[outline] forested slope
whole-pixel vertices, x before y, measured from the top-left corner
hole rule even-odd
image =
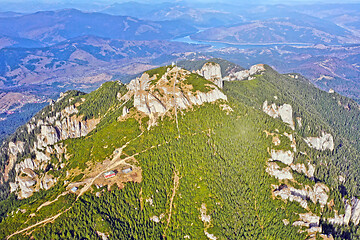
[[[33,194],[20,200],[16,199],[17,190],[0,203],[1,215],[0,229],[1,237],[13,239],[29,239],[28,233],[35,239],[104,239],[105,236],[114,239],[297,239],[317,238],[354,239],[358,236],[357,218],[359,149],[359,124],[356,120],[360,112],[356,103],[335,93],[331,94],[319,90],[298,74],[280,75],[265,65],[264,70],[251,76],[247,80],[223,82],[224,88],[220,89],[212,83],[214,79],[205,79],[201,76],[176,67],[166,67],[150,71],[132,82],[126,87],[115,82],[104,84],[101,88],[90,94],[69,94],[46,112],[50,117],[72,105],[70,114],[62,117],[87,127],[90,120],[97,124],[83,134],[60,138],[43,148],[33,150],[49,156],[45,166],[35,171],[36,186],[51,174],[53,181],[52,187],[35,189]],[[33,173],[25,168],[18,167],[17,179],[24,179]],[[102,175],[111,169],[117,173],[115,177],[107,179]],[[20,152],[17,159],[19,166],[26,157]],[[326,142],[315,142],[326,134]],[[29,157],[36,163],[38,155]],[[131,167],[131,173],[122,172]],[[234,72],[243,70],[237,66]]]

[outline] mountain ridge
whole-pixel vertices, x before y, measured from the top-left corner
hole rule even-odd
[[[21,236],[29,230],[35,239],[60,237],[89,238],[109,237],[138,238],[194,238],[207,239],[240,237],[246,238],[290,237],[294,239],[305,239],[318,236],[325,238],[355,238],[360,211],[358,207],[359,197],[356,166],[360,160],[357,156],[360,147],[357,143],[358,131],[345,130],[342,119],[348,119],[348,128],[359,129],[356,119],[360,114],[359,104],[336,93],[327,93],[316,88],[299,74],[280,74],[266,65],[257,65],[248,71],[224,61],[216,60],[201,64],[194,62],[182,63],[186,66],[192,66],[191,72],[176,66],[170,66],[149,70],[126,86],[117,82],[108,82],[92,93],[69,92],[41,112],[27,125],[18,130],[1,150],[16,159],[19,151],[21,157],[16,160],[17,171],[8,171],[10,179],[23,188],[47,188],[16,202],[14,193],[4,202],[1,225],[5,236]],[[64,123],[68,126],[81,126],[86,132],[64,139],[56,139],[58,131],[51,129]],[[200,98],[201,102],[182,109],[177,93]],[[86,128],[82,123],[71,124],[75,121],[98,121],[95,128]],[[202,95],[217,90],[218,97],[208,101]],[[2,196],[6,198],[10,185],[2,184]],[[102,175],[111,170],[117,173],[115,177],[107,179]],[[233,66],[234,70],[221,71],[224,66]],[[55,221],[37,228],[42,221]],[[60,133],[72,133],[65,126]],[[91,223],[91,227],[80,218],[85,218]],[[88,211],[94,212],[91,216],[83,216]],[[25,138],[33,139],[22,145]],[[130,167],[131,173],[122,172]],[[119,220],[125,224],[116,225]],[[230,78],[231,74],[240,78]],[[10,160],[2,158],[2,163]]]

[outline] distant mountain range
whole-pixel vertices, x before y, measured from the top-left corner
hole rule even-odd
[[[51,45],[69,39],[81,36],[88,35],[117,39],[136,40],[160,40],[169,39],[193,33],[198,30],[184,22],[174,21],[157,21],[141,20],[125,16],[116,16],[100,13],[86,13],[73,9],[66,10],[39,12],[31,14],[15,17],[0,18],[0,35],[16,38],[20,38],[32,40],[44,44]]]
[[[359,64],[360,58],[360,45],[336,46],[314,45],[316,46],[276,46],[247,49],[228,48],[213,51],[208,54],[213,57],[221,57],[235,62],[243,66],[247,66],[261,62],[264,62],[272,66],[282,73],[296,72],[302,74],[311,80],[317,86],[325,90],[333,89],[338,92],[354,99],[360,103],[360,68]]]
[[[285,43],[299,43],[316,44],[320,43],[329,44],[337,44],[356,43],[360,38],[355,36],[349,31],[338,26],[331,22],[321,21],[315,18],[309,17],[306,19],[284,18],[275,18],[259,21],[255,21],[227,27],[212,28],[195,34],[191,36],[192,39],[204,41],[212,41],[241,44],[262,44]]]
[[[123,3],[115,3],[101,11],[104,13],[116,15],[127,15],[143,19],[162,21],[167,20],[180,20],[197,27],[211,27],[232,24],[235,22],[239,23],[244,21],[240,11],[238,14],[211,8],[199,8],[199,5],[193,6],[189,3],[177,2],[168,2],[156,4],[150,4],[134,2],[127,2]]]
[[[298,72],[307,77],[319,87],[328,91],[331,87],[336,91],[360,102],[360,91],[359,46],[347,44],[360,42],[360,4],[317,4],[300,6],[251,4],[202,3],[188,2],[141,3],[133,2],[96,5],[92,3],[77,2],[69,5],[59,3],[36,5],[25,3],[21,6],[17,6],[12,3],[1,5],[0,11],[0,91],[26,95],[31,94],[37,97],[53,98],[63,91],[74,88],[87,92],[96,88],[103,82],[116,79],[126,82],[132,77],[141,72],[159,65],[168,64],[177,59],[207,59],[211,57],[219,57],[230,60],[247,67],[251,64],[266,63],[283,73]],[[174,42],[175,40],[186,36],[204,42],[215,47]],[[249,49],[230,48],[216,49],[218,42],[236,45],[249,45]],[[306,47],[282,46],[289,43],[304,43]],[[43,10],[35,13],[28,12],[35,8]],[[9,115],[1,115],[0,119],[5,118],[9,120]],[[84,10],[69,9],[65,7],[76,7]],[[262,43],[264,47],[250,47]],[[15,112],[12,117],[20,112]]]
[[[59,82],[59,83],[78,82],[80,77],[82,79],[89,76],[94,76],[98,72],[110,74],[121,74],[121,68],[129,65],[133,63],[153,64],[152,61],[162,62],[171,59],[171,55],[187,52],[191,52],[201,50],[205,46],[156,40],[147,41],[114,40],[91,36],[83,36],[54,45],[50,47],[26,49],[24,48],[6,48],[0,50],[0,79],[2,87],[9,87],[21,85],[35,84]],[[130,71],[136,74],[136,70]],[[79,82],[87,83],[82,81]]]
[[[167,64],[188,52],[196,52],[206,49],[206,46],[158,40],[144,41],[116,40],[91,36],[84,36],[62,42],[49,47],[37,48],[6,48],[0,49],[0,92],[5,91],[17,96],[21,95],[25,97],[29,94],[46,99],[57,97],[59,93],[71,89],[80,89],[84,91],[90,91],[96,88],[106,81],[117,79],[126,82],[139,73],[162,64]],[[8,134],[13,132],[17,127],[25,122],[45,104],[36,101],[23,101],[20,109],[18,100],[5,102],[0,94],[0,108],[7,108],[8,112],[0,113],[0,141]]]

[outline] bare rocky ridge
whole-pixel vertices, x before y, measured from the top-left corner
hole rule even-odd
[[[200,105],[207,102],[209,103],[218,100],[227,100],[226,96],[219,88],[212,84],[205,84],[209,91],[203,92],[199,90],[193,91],[193,86],[186,83],[186,79],[190,76],[191,72],[188,71],[175,66],[176,67],[168,67],[166,71],[159,79],[157,74],[151,77],[146,72],[140,77],[132,80],[127,87],[129,91],[120,99],[127,101],[133,98],[134,100],[134,107],[139,111],[150,116],[150,125],[154,124],[157,117],[165,114],[175,107],[175,106],[180,109],[187,109],[194,105]]]
[[[354,225],[358,225],[360,221],[360,200],[354,197],[354,198],[347,200],[343,201],[345,202],[345,214],[341,214],[339,215],[336,211],[335,216],[335,217],[328,220],[330,223],[334,224],[345,225],[349,225],[350,221],[354,223]]]
[[[53,177],[45,172],[44,174],[37,174],[38,170],[45,171],[51,159],[49,155],[54,154],[59,155],[65,153],[62,145],[57,144],[59,141],[84,136],[94,129],[99,121],[99,119],[92,119],[83,121],[81,116],[77,116],[78,111],[75,105],[70,105],[60,112],[56,112],[53,116],[48,116],[42,119],[32,118],[26,125],[26,130],[29,135],[34,135],[35,139],[32,146],[30,146],[30,151],[36,157],[32,158],[26,158],[19,162],[17,156],[24,153],[24,147],[25,143],[20,141],[12,142],[8,142],[8,149],[9,163],[5,168],[4,177],[4,181],[9,181],[9,171],[15,167],[15,180],[9,183],[11,192],[15,192],[19,198],[26,198],[32,195],[33,192],[42,189],[48,189],[57,181]]]
[[[260,74],[264,71],[265,71],[265,68],[263,64],[259,64],[251,66],[249,70],[242,70],[234,73],[230,73],[230,75],[223,78],[224,81],[228,81],[245,80],[250,80],[254,79],[253,75]]]
[[[263,64],[259,64],[251,66],[249,70],[242,70],[235,72],[231,72],[226,76],[222,76],[221,71],[221,67],[218,63],[210,62],[206,62],[201,69],[196,71],[196,73],[202,76],[206,79],[215,83],[218,87],[222,88],[223,86],[223,82],[226,81],[235,81],[250,80],[255,79],[254,75],[259,74],[260,74],[265,71],[265,68]]]
[[[304,228],[300,232],[306,231],[310,237],[314,237],[316,233],[321,233],[322,229],[320,225],[321,217],[311,211],[310,205],[319,203],[321,208],[328,206],[332,206],[333,202],[330,200],[330,190],[328,186],[323,183],[303,184],[297,181],[294,174],[297,173],[303,174],[311,180],[314,180],[315,166],[310,163],[310,159],[302,163],[294,163],[294,156],[297,151],[295,138],[290,134],[285,132],[282,134],[278,132],[271,133],[265,130],[266,137],[272,137],[272,142],[274,146],[278,146],[281,142],[279,137],[284,136],[288,137],[290,141],[291,150],[269,149],[270,160],[268,158],[266,172],[278,180],[280,184],[272,184],[273,197],[281,199],[284,201],[292,201],[297,202],[308,212],[299,214],[299,219],[291,224],[294,226],[299,226]],[[326,219],[322,219],[332,224],[347,225],[352,221],[356,226],[360,221],[360,200],[356,198],[349,200],[344,199],[345,207],[345,214],[339,214],[333,209],[334,217]],[[309,147],[313,147],[320,151],[333,147],[333,137],[329,134],[322,133],[322,137],[318,138],[311,138],[316,147],[313,146],[308,143]],[[289,224],[285,218],[283,224]],[[307,156],[306,153],[301,152],[302,155]],[[271,114],[276,115],[272,112],[268,112]]]
[[[15,192],[19,198],[26,198],[32,195],[34,191],[38,191],[41,189],[49,189],[57,180],[45,171],[51,159],[51,154],[55,154],[60,159],[62,154],[66,151],[60,141],[85,136],[95,128],[100,119],[93,119],[83,120],[82,116],[78,116],[78,104],[74,105],[70,105],[58,112],[54,112],[43,118],[32,118],[26,125],[25,131],[30,135],[34,135],[35,139],[30,147],[30,151],[36,157],[24,159],[18,162],[18,154],[24,154],[25,141],[8,142],[8,150],[9,162],[5,169],[4,176],[4,182],[9,181],[9,171],[15,167],[15,179],[9,183],[11,192]],[[133,98],[135,110],[150,116],[150,126],[156,123],[156,118],[172,110],[176,106],[179,110],[190,108],[194,105],[200,105],[206,102],[214,102],[218,100],[228,100],[225,94],[215,85],[210,82],[205,86],[207,90],[203,92],[199,90],[193,91],[193,86],[186,82],[191,72],[177,67],[169,67],[163,76],[155,75],[151,77],[146,73],[130,82],[127,87],[129,91],[123,96],[119,95],[117,99],[127,101]],[[129,109],[124,105],[122,117],[126,117],[129,113]],[[63,94],[56,102],[60,102],[67,94]],[[63,164],[59,164],[56,168],[61,168]],[[38,174],[39,170],[44,173]]]

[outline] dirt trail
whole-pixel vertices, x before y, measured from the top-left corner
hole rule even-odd
[[[60,197],[65,195],[69,193],[70,192],[66,191],[57,196],[54,200],[46,202],[41,205],[37,208],[36,212],[38,212],[41,208],[51,204],[57,201]]]
[[[130,140],[121,147],[122,148],[117,149],[117,153],[115,154],[113,158],[107,166],[98,174],[94,177],[90,179],[89,178],[89,182],[85,184],[85,185],[80,191],[79,195],[78,195],[76,200],[88,190],[96,179],[102,175],[106,172],[114,168],[119,165],[124,163],[125,161],[130,159],[135,156],[139,154],[139,153],[133,155],[125,158],[123,159],[121,159],[121,155],[124,148],[128,146],[129,142],[130,143],[141,136],[144,132],[141,132],[138,136]]]
[[[143,134],[143,132],[136,137],[137,138],[132,139],[126,143],[120,148],[119,148],[117,153],[113,158],[113,159],[108,165],[105,170],[102,171],[97,175],[91,179],[89,179],[89,181],[81,190],[75,201],[76,202],[81,195],[89,189],[95,180],[105,172],[112,168],[113,168],[118,165],[123,163],[134,156],[139,154],[140,153],[135,154],[132,156],[126,158],[119,161],[122,153],[122,150],[132,141],[139,137]],[[8,236],[6,239],[8,239],[16,235],[29,230],[37,226],[48,223],[53,221],[63,214],[64,213],[71,209],[71,207],[59,213],[54,216],[51,217],[34,224],[23,229],[15,232]],[[40,206],[38,207],[37,211],[38,211],[43,207],[48,205],[58,200],[59,197],[68,193],[68,191],[61,193],[56,199],[46,202]]]
[[[116,153],[111,161],[106,167],[106,168],[94,177],[88,180],[86,184],[81,190],[74,203],[78,200],[78,198],[88,190],[96,179],[104,173],[114,168],[132,158],[140,154],[152,149],[169,143],[169,141],[164,142],[166,143],[154,145],[146,149],[131,156],[121,159],[122,150],[131,142],[141,136],[143,132],[135,138],[129,141],[120,148],[119,148],[117,153]],[[37,223],[15,232],[8,236],[6,239],[8,239],[18,234],[22,233],[31,229],[37,226],[48,223],[53,221],[66,212],[71,209],[71,207],[58,214],[54,216],[41,221]],[[164,236],[169,225],[171,217],[174,197],[175,197],[177,189],[179,185],[179,176],[178,172],[174,171],[174,186],[172,195],[170,199],[170,206],[169,215],[166,228],[164,232]],[[37,211],[43,207],[48,205],[58,200],[59,197],[68,193],[68,190],[57,197],[57,198],[51,201],[45,203],[40,206]]]
[[[40,225],[45,224],[51,222],[52,222],[64,213],[71,209],[73,207],[71,207],[67,209],[62,212],[57,214],[54,216],[41,221],[37,223],[27,227],[21,230],[15,232],[8,236],[6,239],[9,239],[14,236],[23,232],[30,230],[30,229]]]
[[[179,182],[180,178],[179,177],[179,173],[175,170],[174,169],[174,173],[173,190],[172,195],[170,199],[170,204],[169,213],[167,221],[167,224],[163,235],[165,239],[166,232],[170,223],[171,217],[172,215],[173,201],[176,194],[176,192],[179,186]]]

